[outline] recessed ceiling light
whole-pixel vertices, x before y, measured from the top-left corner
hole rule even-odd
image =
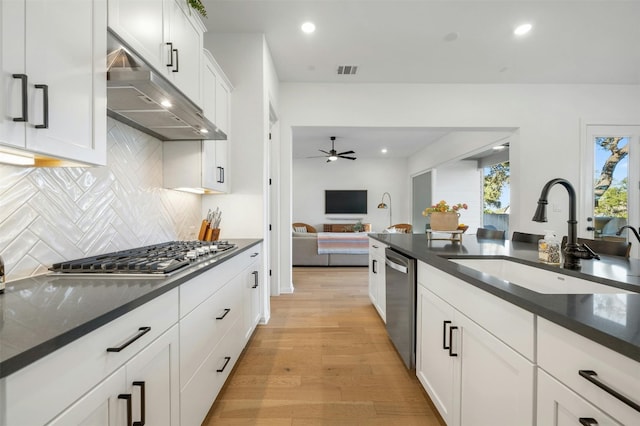
[[[519,25],[519,26],[515,28],[514,33],[515,35],[519,36],[523,35],[527,33],[532,29],[532,25],[528,23],[524,23],[526,24]]]
[[[302,24],[301,29],[303,32],[309,34],[314,32],[316,28],[315,24],[314,24],[311,22],[306,22]]]
[[[387,148],[382,148],[381,151],[381,153],[386,154],[388,152]]]

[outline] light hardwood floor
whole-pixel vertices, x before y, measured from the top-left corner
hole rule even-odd
[[[202,425],[306,425],[367,425],[397,425],[444,426],[413,372],[408,371],[389,340],[383,323],[368,298],[368,273],[366,268],[294,268],[295,293],[271,298],[271,319],[269,324],[258,327]]]

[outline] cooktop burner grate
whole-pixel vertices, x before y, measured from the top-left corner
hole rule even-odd
[[[212,259],[229,250],[234,249],[236,245],[227,241],[206,242],[202,241],[174,241],[115,252],[53,264],[50,270],[56,273],[75,274],[152,274],[165,275],[191,265]]]

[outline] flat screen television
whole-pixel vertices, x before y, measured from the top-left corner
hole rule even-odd
[[[325,190],[325,214],[367,214],[367,190]]]

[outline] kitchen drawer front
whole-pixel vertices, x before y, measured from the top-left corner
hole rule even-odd
[[[28,366],[6,377],[6,425],[29,425],[44,424],[113,372],[178,321],[178,289],[173,289],[113,321],[86,335]],[[107,348],[122,346],[126,342],[136,336],[141,336],[119,352],[107,352]],[[143,334],[142,327],[150,327],[149,331]]]
[[[260,245],[256,245],[193,278],[180,286],[180,317],[184,317],[188,313],[227,283],[231,279],[242,271],[252,262],[253,258],[260,254]]]
[[[597,378],[612,388],[633,400],[636,404],[640,404],[640,363],[637,362],[573,332],[544,319],[538,318],[538,365],[561,382],[601,410],[607,413],[622,423],[628,425],[640,425],[640,412],[627,405],[606,391],[587,380],[579,374],[579,370],[589,370],[597,373]]]
[[[242,301],[242,286],[238,278],[233,279],[186,316],[180,320],[180,378],[181,388],[186,384],[211,351],[215,348],[237,319],[241,317],[243,312]]]
[[[233,325],[216,348],[212,351],[181,392],[180,401],[181,425],[197,425],[201,424],[208,412],[238,359],[243,349],[242,319],[238,319]]]
[[[534,363],[534,342],[535,320],[533,314],[524,310],[489,293],[448,274],[421,261],[418,261],[417,280],[419,284],[433,292],[522,355]]]
[[[385,255],[385,250],[388,246],[385,244],[379,241],[372,238],[369,238],[369,251],[370,255],[374,255],[382,257],[386,256]]]

